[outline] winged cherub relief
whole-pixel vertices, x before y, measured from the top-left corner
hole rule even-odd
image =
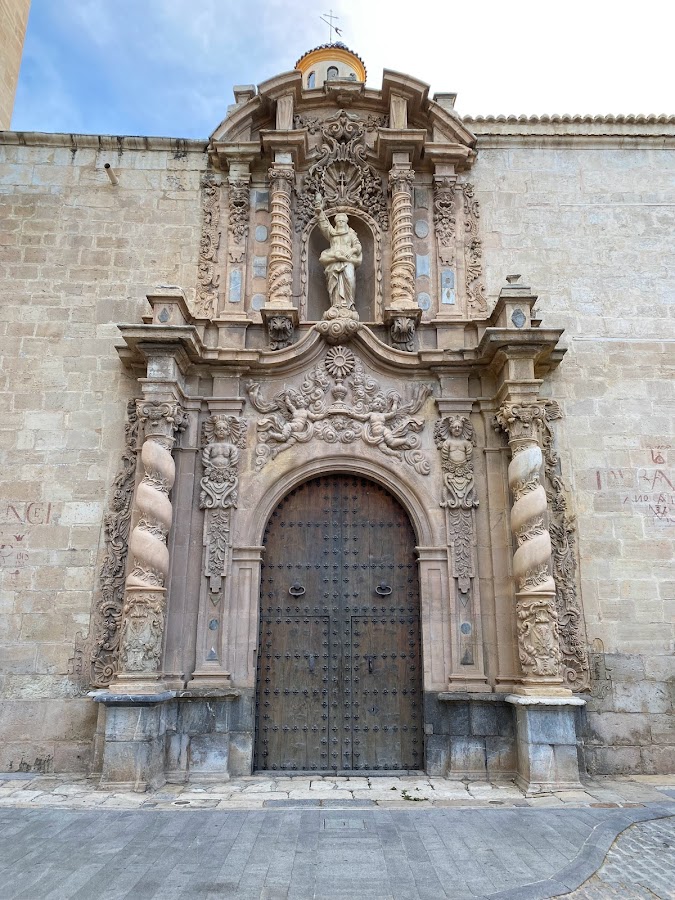
[[[434,440],[441,453],[441,462],[443,473],[443,495],[440,506],[452,509],[462,508],[469,509],[478,506],[475,490],[474,478],[473,455],[475,444],[475,437],[473,427],[465,416],[447,416],[437,422],[434,431]]]
[[[256,468],[260,469],[271,459],[298,443],[305,443],[314,438],[329,443],[349,444],[360,439],[384,453],[407,463],[424,476],[430,472],[430,464],[421,449],[420,435],[425,425],[425,420],[416,416],[431,393],[429,386],[424,384],[415,385],[407,402],[397,391],[383,392],[378,381],[367,374],[362,364],[348,347],[337,346],[330,349],[322,361],[306,374],[300,388],[283,387],[269,402],[262,396],[259,383],[249,383],[247,389],[251,405],[264,416],[257,424]]]

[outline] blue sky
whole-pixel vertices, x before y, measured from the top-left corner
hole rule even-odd
[[[40,0],[33,0],[12,125],[15,130],[207,137],[224,116],[235,84],[257,83],[293,67],[299,55],[328,39],[328,30],[318,17],[324,8],[294,0]],[[366,61],[369,86],[379,87],[383,67],[409,73],[430,83],[433,91],[457,91],[459,113],[675,113],[670,39],[675,25],[672,0],[636,4],[618,0],[569,0],[555,4],[541,0],[476,0],[452,3],[447,0],[418,0],[410,4],[389,0],[332,0],[346,43]]]

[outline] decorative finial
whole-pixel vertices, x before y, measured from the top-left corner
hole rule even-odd
[[[329,26],[329,43],[333,44],[333,30],[338,36],[342,37],[342,31],[333,24],[333,20],[339,20],[339,17],[333,14],[331,8],[329,13],[320,16],[320,19]]]

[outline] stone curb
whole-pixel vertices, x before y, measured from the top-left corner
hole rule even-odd
[[[574,860],[551,878],[488,895],[487,900],[546,900],[564,896],[577,889],[599,869],[614,841],[628,828],[637,823],[675,817],[672,809],[656,804],[652,807],[630,813],[624,812],[615,816],[609,821],[598,824],[588,837]]]

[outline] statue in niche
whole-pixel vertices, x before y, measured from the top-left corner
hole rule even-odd
[[[441,452],[441,460],[444,484],[441,506],[451,509],[463,508],[468,510],[479,505],[475,492],[473,461],[475,438],[473,428],[465,416],[450,416],[442,419],[437,423],[434,432],[434,439]]]
[[[362,248],[355,231],[349,227],[348,216],[344,213],[336,213],[333,227],[323,209],[323,198],[317,193],[315,199],[315,208],[317,212],[319,229],[323,235],[330,243],[330,247],[321,253],[320,262],[324,268],[331,307],[337,309],[341,312],[355,313],[356,274],[355,269],[362,263]]]

